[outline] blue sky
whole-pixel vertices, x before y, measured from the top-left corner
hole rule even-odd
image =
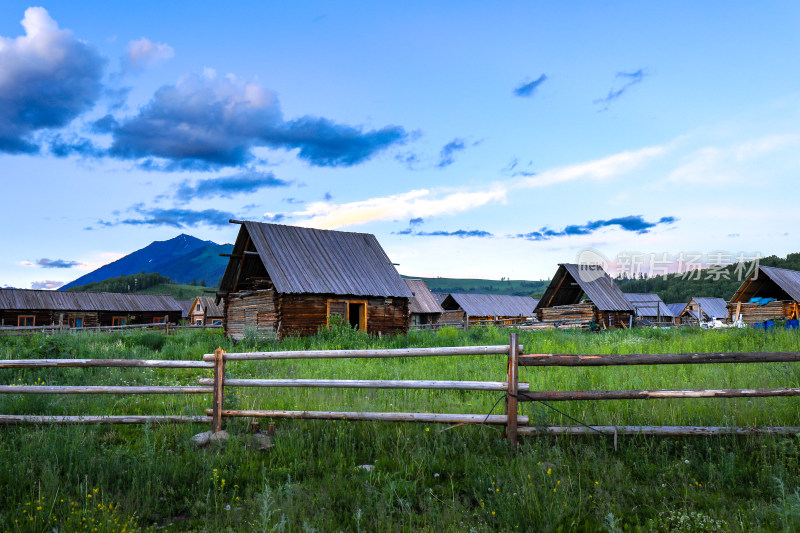
[[[229,217],[374,233],[403,274],[426,276],[543,279],[590,248],[612,261],[636,252],[674,259],[688,253],[732,257],[800,252],[797,178],[800,167],[800,5],[795,2],[675,2],[657,6],[636,2],[463,3],[249,2],[51,2],[40,6],[9,0],[0,7],[0,147],[5,252],[0,260],[0,286],[55,287],[148,244],[184,233],[222,243],[234,241],[238,226],[227,223]]]

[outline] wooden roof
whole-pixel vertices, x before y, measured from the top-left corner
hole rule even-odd
[[[584,295],[601,311],[633,311],[633,306],[600,265],[570,264],[561,264],[538,304],[536,309],[566,305],[572,305],[580,303]]]
[[[141,312],[164,312],[181,311],[181,306],[172,296],[135,294],[107,293],[12,289],[0,289],[0,309],[13,310],[43,310],[88,311]]]
[[[693,297],[687,305],[697,304],[704,315],[708,317],[713,317],[719,319],[726,319],[728,316],[727,303],[723,298],[711,297]],[[693,318],[698,319],[696,311],[689,309],[690,313]]]
[[[530,297],[505,295],[461,293],[450,293],[444,301],[442,307],[449,310],[461,308],[470,316],[506,316],[510,317],[523,316],[532,316],[538,301]]]
[[[409,313],[418,314],[443,313],[444,310],[437,299],[428,288],[424,280],[418,279],[404,279],[405,283],[412,292],[413,297],[409,299]]]
[[[671,310],[661,299],[656,293],[624,293],[626,298],[633,306],[637,316],[655,317],[659,316],[671,318],[675,316]]]
[[[411,292],[373,234],[322,230],[283,225],[243,221],[229,262],[220,284],[220,293],[235,291],[240,281],[260,272],[269,277],[276,291],[280,293],[347,295],[412,298]]]
[[[792,300],[800,303],[800,272],[776,267],[759,266],[742,284],[731,299],[731,303],[741,302],[745,303],[754,297],[771,297],[780,300]]]
[[[208,318],[223,318],[223,311],[221,306],[217,304],[214,297],[206,296],[197,296],[192,304],[190,314],[194,312],[197,305],[200,304],[204,310],[204,316]]]

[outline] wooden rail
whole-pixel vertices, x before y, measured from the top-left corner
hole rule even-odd
[[[5,335],[25,335],[39,333],[48,334],[81,332],[82,331],[107,332],[137,330],[150,330],[163,331],[167,333],[172,333],[177,330],[196,329],[221,329],[223,325],[206,324],[208,325],[177,325],[173,323],[148,323],[144,324],[133,324],[114,326],[98,326],[76,327],[71,328],[66,325],[22,326],[0,326],[0,336]]]

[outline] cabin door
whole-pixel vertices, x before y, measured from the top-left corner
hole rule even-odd
[[[366,302],[348,302],[348,322],[353,329],[362,330],[366,329]]]

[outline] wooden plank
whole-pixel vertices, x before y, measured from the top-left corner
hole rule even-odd
[[[326,379],[224,379],[224,385],[234,387],[301,387],[334,388],[394,389],[427,389],[450,390],[497,391],[507,391],[506,382],[473,381],[445,381],[423,380],[348,380]],[[213,378],[202,378],[197,380],[199,385],[213,385]],[[519,383],[519,390],[524,391],[529,390],[529,383]]]
[[[31,368],[54,367],[127,367],[150,368],[213,368],[215,364],[202,361],[162,360],[113,359],[19,359],[15,360],[0,360],[0,368]]]
[[[211,422],[211,416],[186,416],[164,415],[138,415],[132,416],[128,415],[116,416],[49,416],[27,415],[0,415],[0,425],[35,424],[69,425],[78,424],[146,424],[177,423],[197,423],[202,424]]]
[[[683,364],[749,363],[764,362],[800,362],[800,352],[713,352],[707,353],[637,354],[591,355],[569,354],[533,354],[523,355],[518,358],[520,366],[607,366],[630,365]]]
[[[358,350],[328,350],[306,351],[287,351],[236,353],[225,353],[225,361],[244,360],[304,359],[341,358],[377,358],[410,357],[452,356],[473,355],[494,355],[507,354],[509,350],[509,345],[501,345],[497,346],[473,346],[451,347],[394,349]],[[214,354],[204,354],[203,361],[214,361]]]
[[[544,391],[520,392],[519,401],[567,401],[600,400],[666,399],[671,398],[721,398],[744,397],[777,397],[800,396],[800,388],[763,388],[759,389],[716,389],[694,390],[613,390],[607,391],[603,390],[581,391]]]
[[[541,436],[548,435],[590,435],[594,436],[627,435],[683,436],[735,435],[739,436],[754,435],[795,435],[800,433],[800,427],[726,427],[704,426],[572,426],[555,426],[543,427],[529,426],[519,428],[519,435]]]
[[[222,430],[222,413],[224,390],[225,360],[224,356],[225,352],[221,347],[215,351],[213,396],[212,401],[212,419],[211,428],[214,433],[218,432]]]
[[[509,441],[512,447],[517,447],[518,405],[518,355],[519,333],[512,333],[509,337],[509,349],[507,367],[507,391],[505,403],[507,420],[506,429],[506,437]]]
[[[456,424],[478,424],[505,425],[507,420],[506,415],[466,414],[414,413],[392,412],[346,412],[312,411],[260,410],[223,410],[221,414],[225,417],[246,417],[269,418],[303,419],[371,421],[400,422],[437,423]],[[528,424],[528,416],[518,416],[518,423]],[[205,412],[210,415],[211,410]]]
[[[176,386],[52,386],[42,385],[38,386],[16,385],[0,385],[0,394],[212,394],[214,389],[210,387]]]

